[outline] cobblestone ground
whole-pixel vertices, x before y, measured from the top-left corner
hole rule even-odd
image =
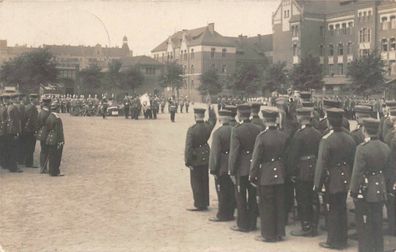
[[[39,174],[37,169],[25,169],[23,174],[12,174],[0,169],[0,243],[5,251],[96,251],[174,251],[178,252],[197,251],[236,251],[241,252],[266,251],[270,252],[281,251],[326,251],[319,248],[317,243],[325,239],[325,232],[316,238],[298,238],[287,236],[286,241],[276,244],[268,244],[256,241],[255,236],[260,235],[258,231],[246,234],[233,232],[229,229],[235,223],[211,223],[207,219],[216,214],[217,205],[213,179],[211,177],[211,206],[210,211],[202,213],[189,212],[184,209],[192,206],[191,191],[189,183],[189,171],[184,167],[183,152],[186,131],[193,121],[193,114],[177,113],[175,123],[171,123],[168,114],[160,114],[158,120],[145,120],[133,121],[120,118],[82,118],[63,115],[66,142],[61,170],[67,176],[54,178]],[[350,241],[350,246],[346,251],[357,251],[356,242]],[[299,227],[296,223],[287,227],[287,233]],[[386,242],[388,247],[392,241],[388,236]],[[37,163],[39,146],[35,156]]]

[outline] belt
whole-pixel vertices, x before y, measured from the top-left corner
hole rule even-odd
[[[347,165],[347,162],[339,162],[335,164],[338,168],[339,167],[343,165]]]
[[[366,173],[366,176],[375,176],[383,173],[382,170],[378,170],[380,171],[371,171]]]
[[[274,157],[276,158],[272,158],[267,161],[267,162],[271,162],[280,161],[281,159],[281,157]]]
[[[308,156],[304,156],[300,157],[300,160],[303,161],[315,159],[317,157],[314,155],[310,155]]]
[[[227,155],[229,154],[229,151],[225,151],[227,152],[222,152],[222,154]]]
[[[253,152],[250,150],[243,150],[242,153],[245,153],[247,155],[251,154]]]

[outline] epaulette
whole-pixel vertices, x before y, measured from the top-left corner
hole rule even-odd
[[[260,136],[264,134],[268,131],[268,128],[266,128],[266,129],[260,132],[258,136]]]
[[[322,118],[322,120],[321,118],[319,122],[322,122],[328,118]]]
[[[53,112],[52,113],[56,118],[60,118],[60,117],[57,113]]]
[[[368,142],[369,144],[369,141],[365,141],[361,143],[357,146],[363,146],[367,144]]]
[[[236,123],[234,127],[236,128],[237,127],[241,126],[243,124],[239,123]]]
[[[49,109],[45,107],[43,107],[42,110],[47,111],[49,111]]]
[[[333,134],[334,130],[330,130],[330,132],[322,137],[322,139],[326,139],[331,135]]]

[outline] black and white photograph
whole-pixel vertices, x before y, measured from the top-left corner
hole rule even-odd
[[[0,252],[319,252],[334,251],[357,252],[396,252],[396,0],[0,0]]]

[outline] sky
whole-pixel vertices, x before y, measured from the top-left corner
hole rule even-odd
[[[125,34],[128,39],[129,48],[133,50],[134,55],[150,55],[150,51],[176,31],[184,29],[191,29],[205,26],[209,23],[215,23],[215,30],[225,36],[237,36],[241,34],[251,36],[259,34],[267,34],[272,33],[271,16],[281,0],[150,0],[50,0],[0,0],[0,39],[6,39],[9,46],[19,45],[38,46],[45,44],[72,45],[80,45],[93,46],[97,44],[104,46],[122,46],[122,39]]]

